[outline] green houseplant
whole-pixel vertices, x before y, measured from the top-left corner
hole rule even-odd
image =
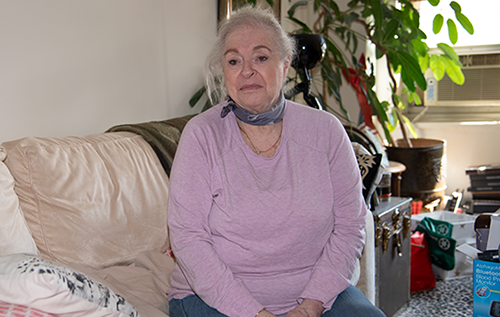
[[[401,184],[401,194],[429,202],[441,198],[446,188],[446,173],[442,159],[445,152],[443,140],[418,139],[410,121],[403,113],[409,103],[421,104],[417,90],[425,91],[428,87],[423,73],[430,68],[437,80],[441,80],[446,73],[454,83],[461,85],[465,82],[459,59],[453,48],[444,42],[437,45],[442,54],[429,54],[429,48],[424,42],[426,35],[420,28],[420,15],[410,0],[387,1],[375,0],[353,0],[347,3],[347,8],[341,11],[336,1],[314,0],[316,1],[295,1],[288,11],[288,18],[300,26],[296,32],[322,34],[327,43],[327,51],[321,65],[319,94],[324,104],[328,105],[328,96],[334,96],[347,119],[348,114],[342,105],[340,89],[343,78],[352,86],[356,93],[366,126],[373,128],[372,114],[377,118],[382,128],[386,141],[388,158],[403,163],[406,167]],[[392,92],[391,101],[380,101],[374,89],[376,82],[371,61],[385,57],[387,71],[390,78]],[[448,18],[446,24],[451,44],[455,44],[458,38],[455,20],[471,34],[475,33],[473,26],[462,12],[459,4],[454,1],[447,3],[453,8],[455,15],[454,19]],[[294,13],[299,7],[312,5],[316,18],[311,26],[296,18]],[[356,53],[360,38],[375,46],[375,56],[370,60]],[[438,13],[433,20],[433,33],[439,33],[442,29],[445,18]],[[403,136],[402,142],[393,139],[392,133],[399,126]],[[440,4],[440,0],[426,0],[435,7]],[[357,24],[361,26],[361,30],[352,27]],[[416,161],[408,158],[421,158]],[[409,133],[415,138],[410,140]]]
[[[327,45],[326,56],[313,74],[313,80],[318,84],[314,92],[323,102],[325,109],[333,112],[346,121],[350,121],[349,115],[343,106],[340,88],[345,79],[355,90],[366,125],[373,129],[372,114],[378,118],[388,145],[396,145],[391,134],[399,125],[407,147],[412,147],[408,132],[416,136],[411,123],[403,113],[408,103],[421,103],[416,89],[425,91],[427,87],[424,73],[429,67],[438,81],[446,74],[457,84],[463,84],[464,78],[458,56],[450,45],[443,43],[437,44],[442,54],[429,55],[429,48],[424,41],[426,35],[420,29],[419,14],[410,0],[350,0],[345,10],[340,10],[337,0],[306,0],[296,1],[288,0],[291,5],[287,13],[289,19],[299,27],[293,33],[313,33],[323,35]],[[376,79],[370,66],[373,61],[365,58],[363,54],[359,57],[359,40],[365,40],[375,46],[376,59],[386,56],[387,69],[391,79],[392,95],[392,102],[380,101],[374,90]],[[459,3],[452,1],[448,4],[453,8],[455,15],[454,19],[449,18],[446,22],[451,43],[456,43],[458,37],[455,20],[470,33],[474,32],[472,24],[462,12]],[[311,26],[295,17],[297,9],[311,5],[314,13],[314,21]],[[445,17],[437,13],[433,23],[433,29],[435,33],[441,32]],[[191,106],[195,106],[206,91],[203,86],[193,96],[190,101]],[[336,110],[334,105],[329,105],[327,96],[333,96],[341,111]],[[256,4],[256,0],[238,0],[242,3]],[[364,32],[355,31],[354,24],[360,24]],[[439,5],[440,0],[426,0],[433,5]],[[404,87],[399,90],[399,85],[398,75]],[[298,75],[292,81],[296,82],[301,80]],[[271,7],[275,1],[266,0]],[[203,109],[212,105],[208,101]]]
[[[348,115],[342,104],[340,89],[343,78],[354,88],[367,126],[373,128],[372,113],[377,117],[383,129],[388,145],[396,145],[391,134],[399,125],[405,142],[405,146],[412,147],[407,131],[416,136],[410,121],[403,113],[408,103],[421,104],[417,89],[425,91],[427,87],[424,73],[429,67],[439,81],[446,73],[455,84],[463,84],[464,80],[460,62],[452,47],[444,43],[437,44],[442,54],[429,54],[429,48],[424,42],[426,35],[420,29],[419,13],[409,0],[388,1],[374,0],[353,0],[347,3],[347,9],[341,11],[336,1],[316,0],[312,1],[295,1],[288,11],[288,18],[300,27],[294,32],[305,33],[318,33],[323,35],[327,44],[326,56],[321,64],[321,81],[318,93],[324,104],[328,105],[327,96],[334,96],[347,119]],[[387,70],[391,79],[392,95],[392,103],[379,101],[374,89],[376,79],[372,71],[373,67],[366,67],[371,61],[365,59],[363,53],[359,59],[356,54],[360,38],[375,46],[376,59],[386,56]],[[310,26],[295,17],[295,12],[300,7],[312,4],[316,20]],[[455,18],[471,35],[474,31],[472,24],[462,12],[459,4],[452,0],[449,4],[455,12]],[[455,20],[448,17],[446,23],[451,44],[456,44],[458,35]],[[440,33],[445,19],[440,13],[434,17],[433,27],[434,33]],[[440,5],[440,0],[428,0],[433,6]],[[352,27],[356,24],[362,25],[363,33]],[[403,88],[399,90],[399,82],[395,76],[400,75]]]

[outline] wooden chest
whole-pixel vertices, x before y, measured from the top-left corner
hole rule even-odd
[[[376,258],[375,262],[376,268],[375,293],[376,291],[375,303],[388,317],[392,316],[399,310],[404,307],[408,307],[410,298],[410,246],[411,234],[410,230],[411,222],[411,198],[391,197],[386,200],[380,202],[373,212],[375,227],[375,241],[376,249],[375,254]]]

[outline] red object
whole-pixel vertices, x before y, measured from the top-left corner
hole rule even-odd
[[[167,250],[163,253],[169,256],[174,259],[176,259],[174,254],[171,248],[171,246],[169,246]]]
[[[353,68],[348,68],[348,75],[343,69],[343,75],[349,82],[355,91],[359,105],[365,121],[365,125],[372,129],[376,129],[372,121],[372,105],[368,101],[362,89],[366,90],[366,85],[361,81],[367,76],[363,73],[366,69],[366,66],[364,54],[361,54],[360,59],[359,59],[362,65],[361,71]]]
[[[54,317],[53,315],[25,306],[8,303],[0,302],[0,317]]]
[[[434,288],[436,285],[436,280],[432,268],[428,246],[423,233],[419,232],[415,232],[411,237],[411,262],[410,285],[410,292],[415,292]]]
[[[412,214],[420,214],[421,209],[423,205],[423,201],[413,201],[412,204]]]

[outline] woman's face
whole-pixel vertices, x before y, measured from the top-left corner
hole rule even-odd
[[[262,26],[246,26],[238,29],[229,34],[223,51],[222,64],[226,88],[229,95],[236,103],[239,106],[253,113],[261,113],[271,108],[277,101],[290,64],[290,58],[284,61],[268,30]]]

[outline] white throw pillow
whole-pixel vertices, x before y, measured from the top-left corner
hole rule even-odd
[[[5,150],[0,145],[0,233],[0,256],[15,253],[30,253],[37,254],[37,249],[34,241],[28,229],[20,208],[18,197],[14,190],[14,180],[6,165],[3,162],[6,156]]]
[[[121,296],[115,293],[109,288],[86,275],[62,264],[46,260],[36,256],[24,254],[13,254],[0,258],[0,301],[32,307],[32,308],[62,317],[74,317],[85,316],[94,317],[98,316],[135,317],[139,316],[135,308],[131,305]]]

